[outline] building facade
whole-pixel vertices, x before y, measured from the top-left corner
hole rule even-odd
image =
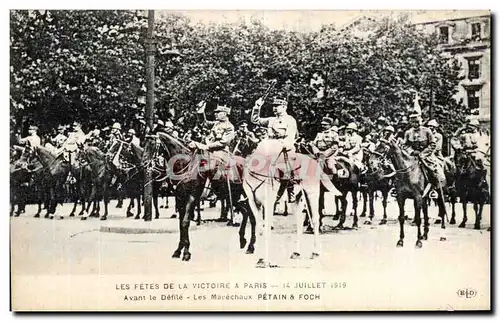
[[[439,47],[445,53],[456,58],[461,63],[463,80],[460,82],[456,99],[461,101],[473,110],[472,117],[478,119],[483,130],[489,131],[491,124],[491,37],[490,29],[491,23],[489,12],[480,11],[474,12],[452,11],[444,13],[440,16],[432,15],[422,15],[423,17],[414,17],[412,21],[416,28],[429,34],[436,33],[439,40]]]

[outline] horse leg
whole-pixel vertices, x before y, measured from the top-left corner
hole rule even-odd
[[[367,202],[369,191],[368,193],[367,189],[365,189],[362,191],[363,201],[363,207],[362,212],[360,216],[361,217],[366,217],[367,206]]]
[[[423,206],[427,206],[427,204],[424,205],[425,201],[425,200],[422,199],[421,195],[419,195],[414,198],[414,201],[415,221],[417,228],[417,235],[416,248],[420,248],[422,247],[422,243],[421,241],[422,237],[421,228],[421,213],[420,213]]]
[[[481,218],[482,214],[483,204],[482,202],[475,201],[474,204],[474,209],[476,218],[475,220],[474,229],[479,230],[480,230],[480,226]]]
[[[459,198],[461,198],[463,213],[463,219],[460,225],[459,224],[459,228],[465,228],[467,220],[467,198],[465,193]]]
[[[240,249],[243,249],[246,245],[247,241],[245,237],[245,234],[246,226],[249,216],[249,212],[248,214],[246,206],[242,204],[241,207],[242,220],[240,225],[239,232]]]
[[[345,192],[344,191],[341,197],[340,195],[341,211],[339,222],[335,229],[343,229],[344,227],[344,225],[343,225],[346,219],[346,215],[347,199],[347,195],[348,191]]]
[[[138,192],[136,196],[137,204],[140,204],[141,202],[141,194],[139,193]],[[141,216],[142,212],[142,206],[138,206],[137,208],[138,214],[136,215]],[[159,214],[158,217],[159,219]]]
[[[399,210],[399,214],[398,219],[400,227],[400,237],[397,243],[397,247],[403,247],[404,241],[404,227],[405,217],[404,213],[405,199],[399,195],[398,194],[397,199]]]
[[[422,205],[422,209],[424,220],[424,232],[422,236],[422,240],[426,240],[428,239],[429,225],[428,205],[426,202],[423,202]]]
[[[352,190],[354,191],[351,191],[353,203],[352,208],[353,206],[353,223],[352,227],[353,229],[357,229],[358,227],[358,221],[357,210],[358,200],[357,196],[358,192],[357,190]]]
[[[201,225],[201,202],[198,202],[197,207],[197,217],[196,221],[198,226]]]
[[[450,199],[452,210],[452,216],[450,222],[451,225],[455,225],[456,223],[456,218],[455,220],[456,215],[455,204],[456,206],[456,201],[455,192],[453,191],[450,195]]]
[[[383,218],[380,222],[379,225],[382,225],[387,223],[387,206],[388,200],[389,190],[387,187],[386,189],[382,189],[382,196],[383,214]]]
[[[375,194],[374,190],[370,189],[370,190],[366,192],[368,199],[369,207],[369,211],[370,211],[368,219],[365,220],[364,224],[367,225],[371,225],[374,217],[374,200]],[[365,203],[364,208],[366,205]]]
[[[181,201],[181,197],[177,197],[176,199],[176,203],[178,207],[179,218],[179,222],[180,238],[177,249],[173,252],[172,258],[180,258],[182,250],[184,246],[183,240],[184,234],[183,225],[184,217],[188,215],[187,214],[185,210],[186,203],[185,205],[186,200],[182,199]],[[181,202],[183,203],[181,206]]]
[[[108,190],[108,186],[104,186],[103,191],[103,195],[104,211],[104,215],[99,219],[103,220],[106,220],[108,215],[108,207],[109,199]]]
[[[129,204],[127,208],[126,217],[129,218],[134,216],[134,214],[131,210],[134,206],[134,198],[130,198],[130,200]],[[139,219],[139,217],[134,218],[137,219]]]
[[[158,199],[159,195],[159,191],[157,186],[153,185],[153,207],[155,211],[155,219],[159,219]]]
[[[194,217],[194,212],[196,205],[199,201],[196,196],[197,194],[195,190],[195,195],[190,195],[186,207],[186,214],[183,219],[182,224],[183,235],[184,239],[183,238],[184,247],[182,261],[189,261],[191,258],[191,253],[189,252],[190,242],[189,237],[189,233],[190,217]]]
[[[339,196],[335,196],[336,213],[335,214],[333,218],[333,220],[339,220],[342,213],[341,204],[341,197]]]

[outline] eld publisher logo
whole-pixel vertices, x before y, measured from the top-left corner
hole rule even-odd
[[[477,295],[477,291],[473,289],[460,289],[457,291],[457,295],[461,298],[465,298],[468,299],[473,298]]]

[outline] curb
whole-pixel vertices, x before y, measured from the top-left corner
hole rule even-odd
[[[163,226],[154,227],[154,226],[150,227],[140,226],[135,227],[123,226],[101,226],[99,230],[100,232],[107,233],[133,234],[173,234],[179,232],[179,228],[176,223],[176,226],[167,227]],[[193,224],[190,226],[190,230],[196,230],[197,226]]]

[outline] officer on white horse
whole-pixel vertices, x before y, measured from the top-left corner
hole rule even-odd
[[[283,153],[288,170],[287,173],[291,178],[287,187],[289,202],[294,204],[295,198],[293,182],[293,172],[291,167],[295,159],[295,141],[298,137],[298,133],[296,120],[291,115],[287,114],[287,109],[288,103],[286,99],[274,98],[272,103],[275,116],[273,117],[264,118],[260,117],[260,110],[264,103],[264,98],[259,98],[255,103],[251,115],[251,120],[254,124],[267,127],[267,139],[277,140],[281,144]]]

